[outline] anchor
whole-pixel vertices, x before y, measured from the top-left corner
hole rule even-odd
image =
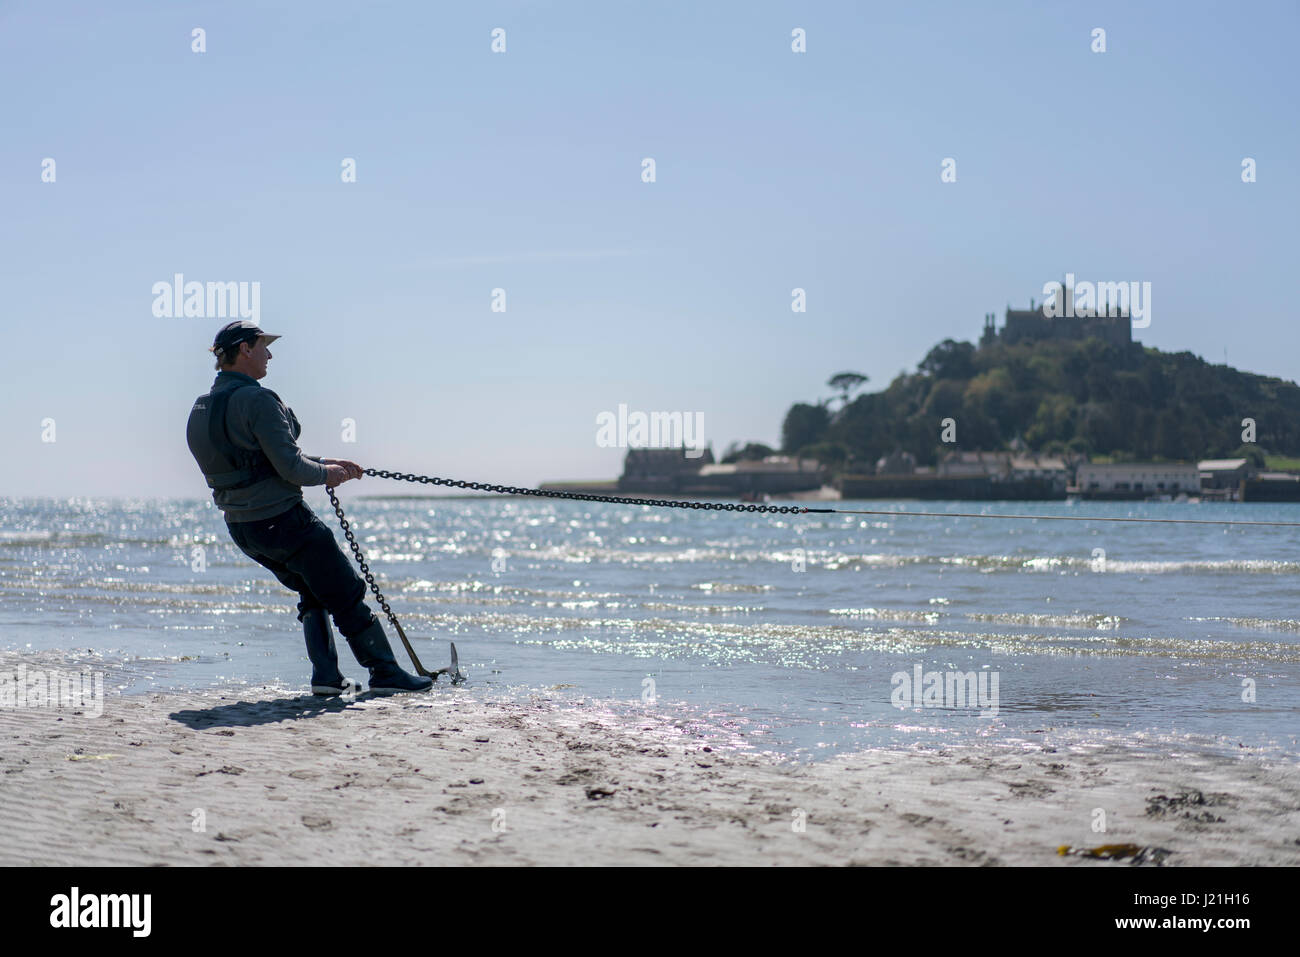
[[[447,675],[453,687],[463,683],[468,679],[460,672],[457,652],[454,642],[450,642],[450,665],[430,672],[423,666],[397,618],[375,580],[356,540],[333,488],[327,486],[327,492],[355,558],[366,581],[377,599],[389,622],[395,629],[413,664],[418,675],[429,678],[435,682],[440,675]]]
[[[436,682],[437,678],[442,675],[448,675],[453,686],[464,683],[467,679],[460,671],[455,643],[449,641],[450,651],[450,665],[433,671],[429,671],[425,669],[409,641],[396,617],[390,614],[390,619],[413,663],[417,674],[421,676],[429,677]]]

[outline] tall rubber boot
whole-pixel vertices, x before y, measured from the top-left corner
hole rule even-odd
[[[380,621],[376,617],[365,630],[355,637],[346,638],[348,643],[360,664],[370,670],[370,690],[377,692],[404,692],[429,690],[434,683],[431,678],[409,674],[398,665]]]
[[[312,664],[312,693],[319,696],[333,696],[359,693],[362,689],[359,683],[344,677],[339,670],[335,641],[328,614],[324,608],[314,608],[304,613],[302,619],[307,652]]]

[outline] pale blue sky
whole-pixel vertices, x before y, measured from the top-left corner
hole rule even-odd
[[[267,379],[304,422],[303,449],[382,468],[511,483],[616,476],[624,452],[595,446],[596,415],[607,409],[700,411],[716,452],[733,439],[776,442],[787,406],[827,395],[826,378],[851,368],[880,388],[944,337],[977,338],[985,312],[1023,305],[1067,270],[1082,279],[1151,281],[1152,321],[1141,342],[1293,380],[1299,378],[1294,288],[1300,135],[1297,131],[1297,3],[815,3],[46,3],[0,3],[0,281],[7,341],[0,437],[8,454],[0,494],[207,494],[183,437],[189,405],[214,377],[207,349],[219,320],[153,317],[151,285],[181,271],[187,279],[260,281],[263,328],[280,334]],[[350,493],[412,490],[369,479],[343,487]],[[338,440],[344,416],[358,420],[357,444]],[[1244,156],[1258,160],[1258,183],[1240,182]],[[340,182],[342,158],[357,159],[358,183]],[[957,159],[958,182],[940,183],[942,158]],[[793,287],[807,289],[808,313],[790,312]],[[207,29],[207,53],[190,52],[190,30]],[[641,158],[656,159],[658,182],[640,182]],[[1107,53],[1090,52],[1092,28],[1107,29]],[[806,29],[808,53],[790,52],[792,28]],[[490,312],[492,288],[506,288],[508,312]],[[507,30],[507,53],[490,52],[492,28]],[[44,157],[57,160],[57,183],[39,181]],[[57,442],[41,443],[43,418],[56,419]]]

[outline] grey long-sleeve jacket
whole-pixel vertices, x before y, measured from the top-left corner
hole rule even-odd
[[[252,377],[224,369],[217,374],[213,387],[213,392],[250,384],[257,388],[241,388],[230,398],[226,413],[226,429],[231,441],[237,447],[251,450],[260,448],[277,471],[277,475],[243,488],[213,492],[214,503],[222,510],[227,523],[255,521],[281,514],[302,500],[301,487],[326,484],[327,468],[313,457],[305,455],[296,444],[301,428],[292,412]]]

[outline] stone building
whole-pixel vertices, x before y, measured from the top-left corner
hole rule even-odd
[[[671,448],[631,448],[625,456],[623,473],[618,482],[618,490],[623,491],[656,492],[672,492],[695,480],[703,466],[714,464],[714,459],[711,448],[706,448],[701,456],[690,457],[684,447]]]
[[[986,347],[998,342],[1010,344],[1048,340],[1081,340],[1094,337],[1115,345],[1126,346],[1132,342],[1131,317],[1127,308],[1117,309],[1117,316],[1101,315],[1090,317],[1080,317],[1076,315],[1049,315],[1047,302],[1036,306],[1032,298],[1029,310],[1017,310],[1007,306],[1003,327],[998,331],[993,313],[985,314],[980,346]],[[1063,282],[1059,287],[1067,299],[1068,306],[1061,311],[1074,313],[1074,288],[1065,288]]]

